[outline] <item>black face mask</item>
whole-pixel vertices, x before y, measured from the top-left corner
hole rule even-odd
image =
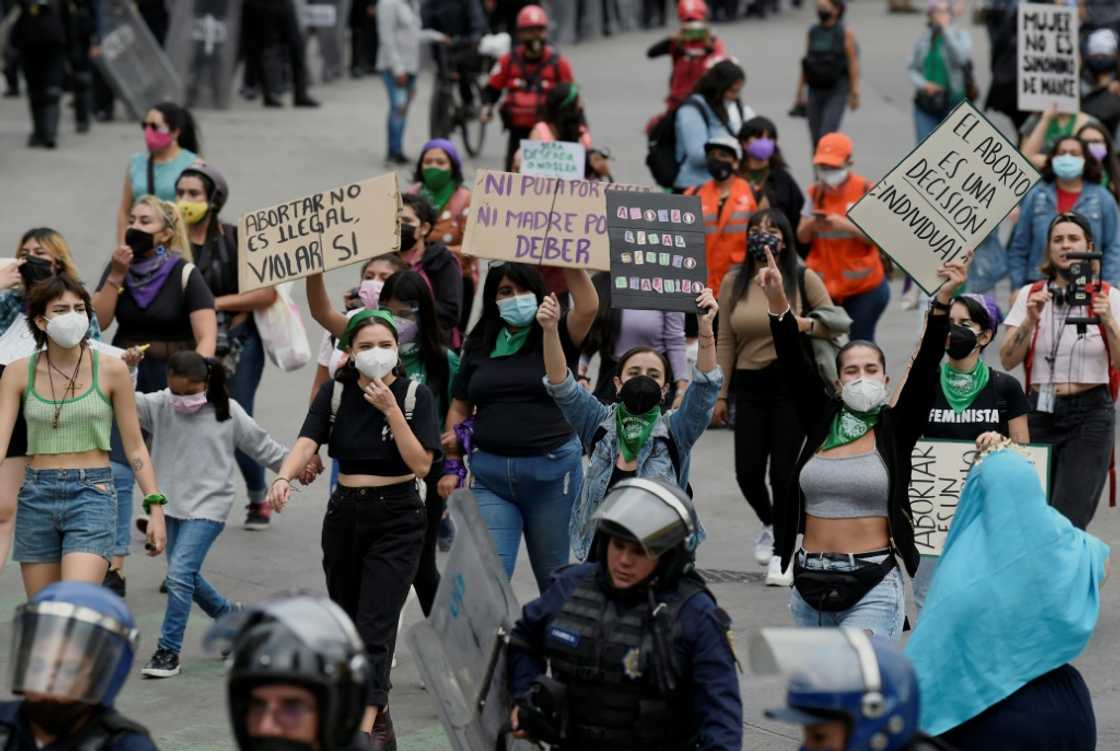
[[[542,54],[544,46],[544,40],[539,38],[533,38],[525,41],[524,46],[526,54],[531,57],[537,57]]]
[[[67,703],[47,701],[39,702],[25,701],[23,707],[26,718],[33,724],[50,735],[58,737],[64,737],[73,731],[82,719],[91,713],[93,709],[90,705],[81,703]]]
[[[1117,57],[1099,56],[1094,55],[1085,57],[1084,62],[1089,71],[1095,75],[1117,71],[1118,66]]]
[[[408,251],[415,247],[417,240],[417,229],[414,225],[403,223],[401,225],[401,240],[400,251]]]
[[[662,402],[662,392],[661,387],[652,377],[644,375],[630,377],[622,386],[619,393],[620,400],[630,414],[634,416],[643,415]]]
[[[55,274],[54,265],[50,260],[32,256],[27,256],[25,260],[19,267],[19,272],[22,279],[25,290],[29,290],[37,283],[49,278]]]
[[[265,737],[250,737],[248,748],[252,751],[313,751],[313,745],[281,737],[273,736]]]
[[[832,12],[822,9],[818,9],[817,13],[819,21],[823,24],[827,23],[832,20],[833,16]]]
[[[733,173],[733,166],[730,162],[709,156],[707,159],[707,167],[709,172],[718,183],[727,180]]]
[[[151,252],[155,246],[154,235],[139,229],[133,228],[129,228],[126,232],[124,240],[126,245],[131,249],[136,257],[141,257]]]
[[[978,347],[978,336],[971,328],[961,325],[951,325],[946,352],[951,359],[960,360],[969,356]]]

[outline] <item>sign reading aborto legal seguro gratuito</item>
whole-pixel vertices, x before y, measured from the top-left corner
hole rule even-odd
[[[1035,168],[976,108],[966,101],[957,106],[936,129],[849,209],[847,217],[898,264],[928,294],[933,294],[943,281],[936,273],[943,263],[963,260],[996,228],[1041,177]]]
[[[399,215],[401,202],[396,173],[391,174],[347,184],[242,215],[238,224],[239,289],[243,293],[354,264],[369,258],[400,249]]]

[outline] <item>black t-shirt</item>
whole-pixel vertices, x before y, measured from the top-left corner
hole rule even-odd
[[[331,403],[335,380],[324,383],[315,397],[300,432],[300,438],[308,438],[320,445],[328,444],[328,454],[338,461],[342,474],[361,474],[390,477],[413,473],[401,456],[383,413],[365,400],[356,379],[338,383],[342,391],[339,407],[332,427],[331,420]],[[409,425],[423,447],[433,452],[435,461],[441,457],[440,427],[432,393],[425,385],[418,385],[415,396],[415,405]],[[403,412],[409,380],[398,376],[389,387]]]
[[[166,342],[195,341],[189,313],[215,307],[214,297],[197,268],[191,272],[184,291],[182,276],[184,261],[179,258],[155,298],[147,308],[140,308],[127,287],[119,296],[115,313],[118,328],[112,343],[117,346],[131,346],[155,341]],[[107,265],[98,284],[98,291],[104,286],[111,268]]]
[[[452,391],[454,398],[471,402],[477,408],[473,440],[476,446],[488,452],[506,456],[537,456],[560,447],[571,438],[572,429],[542,383],[545,376],[543,353],[539,346],[534,346],[532,333],[529,340],[516,354],[493,359],[477,340],[468,343]],[[560,340],[570,368],[578,362],[579,350],[571,341],[565,315],[559,325]]]
[[[215,297],[237,294],[239,290],[237,245],[237,229],[233,225],[222,224],[219,232],[202,245],[191,244],[194,261],[211,291]]]
[[[1017,380],[1008,374],[992,369],[988,385],[976,396],[972,404],[958,415],[949,405],[942,390],[938,388],[936,398],[930,412],[929,421],[923,437],[929,439],[946,439],[972,441],[984,432],[995,431],[1008,436],[1008,421],[1029,413],[1030,407],[1022,388]]]

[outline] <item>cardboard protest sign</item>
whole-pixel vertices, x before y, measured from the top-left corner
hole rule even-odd
[[[928,294],[933,294],[942,282],[936,272],[942,263],[965,258],[992,232],[1041,177],[1035,167],[967,100],[954,109],[941,125],[904,158],[848,211],[848,218],[887,253]]]
[[[581,180],[586,176],[586,153],[583,144],[561,141],[545,142],[522,139],[521,144],[522,160],[521,171],[522,175],[553,177]]]
[[[476,174],[470,215],[465,229],[462,251],[465,255],[496,260],[548,266],[606,270],[610,268],[605,195],[612,192],[647,192],[649,188],[600,182],[534,176],[479,169]]]
[[[606,205],[610,243],[611,308],[619,308],[697,312],[695,298],[705,287],[707,278],[706,241],[701,202],[698,196],[684,196],[661,193],[633,193],[607,192]]]
[[[1019,3],[1018,8],[1018,109],[1024,111],[1044,111],[1056,103],[1058,112],[1076,114],[1080,109],[1078,11],[1076,7],[1045,4]]]
[[[912,453],[912,472],[908,493],[914,524],[915,543],[920,554],[937,556],[941,555],[951,524],[968,476],[978,454],[974,441],[922,440],[917,443]],[[1025,451],[1037,470],[1044,493],[1049,496],[1051,449],[1050,445],[1032,444],[1018,448]]]
[[[238,258],[240,291],[244,293],[357,263],[368,258],[399,249],[399,214],[401,203],[396,174],[391,173],[300,198],[274,206],[247,213],[240,218]]]

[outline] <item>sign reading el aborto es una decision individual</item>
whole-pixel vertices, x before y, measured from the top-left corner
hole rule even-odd
[[[606,201],[611,257],[610,304],[611,308],[697,312],[696,297],[705,287],[707,278],[706,242],[701,203],[698,196],[684,196],[661,193],[635,193],[607,192]]]
[[[652,192],[650,188],[592,181],[541,177],[479,169],[476,174],[469,218],[465,229],[462,251],[466,255],[495,260],[560,267],[609,271],[610,265],[606,195],[615,192]]]
[[[920,554],[937,556],[941,554],[963,490],[978,453],[974,441],[922,440],[917,443],[912,453],[912,470],[908,493],[913,520],[915,544]],[[1049,445],[1031,444],[1014,448],[1029,457],[1037,472],[1044,494],[1049,497],[1051,450]]]
[[[1080,110],[1078,8],[1044,4],[1022,3],[1018,5],[1018,36],[1017,41],[1018,63],[1018,109],[1022,111],[1045,111],[1055,104],[1057,112],[1075,114]]]
[[[399,214],[401,203],[396,173],[352,183],[245,214],[239,219],[239,289],[243,293],[354,264],[371,257],[400,249]]]
[[[943,282],[936,272],[943,263],[964,260],[1023,198],[1030,188],[1041,178],[1037,170],[976,108],[966,101],[957,106],[934,131],[849,209],[848,218],[887,253],[928,294],[932,295]]]

